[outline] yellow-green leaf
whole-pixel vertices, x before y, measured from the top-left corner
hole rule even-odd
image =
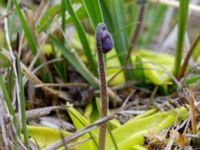
[[[61,139],[61,134],[65,135],[63,136],[65,137],[69,136],[71,133],[64,131],[58,130],[51,128],[39,126],[27,126],[27,128],[30,138],[31,141],[37,145],[39,145],[40,148],[44,148],[49,145],[52,144],[57,141]]]
[[[98,136],[96,132],[94,131],[90,131],[89,133],[84,135],[79,138],[79,140],[82,140],[87,138],[91,138],[91,139],[85,142],[80,144],[81,145],[78,145],[76,150],[90,149],[91,150],[97,150],[98,146],[96,137]],[[84,127],[89,125],[89,124],[88,120],[75,109],[72,106],[67,109],[67,110],[73,122],[73,123],[77,129],[78,130]]]

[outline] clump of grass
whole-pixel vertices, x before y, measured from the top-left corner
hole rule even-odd
[[[95,74],[97,73],[96,66],[96,62],[95,62],[91,52],[91,50],[87,39],[86,36],[84,29],[80,21],[77,17],[73,9],[70,1],[69,0],[65,0],[66,9],[67,9],[71,17],[75,27],[78,33],[81,43],[83,47],[84,52],[87,58],[88,62],[90,62],[91,65],[90,66],[93,73]]]

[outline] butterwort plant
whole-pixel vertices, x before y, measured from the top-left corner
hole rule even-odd
[[[113,41],[112,36],[108,31],[106,25],[103,23],[99,23],[96,28],[95,39],[96,37],[96,44],[98,60],[99,75],[100,81],[100,88],[101,106],[101,117],[103,117],[107,115],[108,109],[108,104],[107,87],[105,71],[103,56],[103,54],[105,54],[109,52],[113,47]],[[106,123],[100,126],[99,135],[99,148],[100,150],[104,150],[105,149],[106,131]]]

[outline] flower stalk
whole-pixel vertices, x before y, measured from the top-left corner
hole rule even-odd
[[[108,31],[106,26],[104,23],[100,23],[97,25],[96,32],[96,36],[95,34],[96,39],[96,43],[98,60],[99,73],[100,83],[100,88],[101,106],[101,117],[103,117],[107,116],[108,108],[108,104],[107,87],[105,71],[103,56],[103,53],[106,53],[110,51],[113,47],[113,40],[111,35]],[[100,126],[99,137],[99,149],[101,150],[105,150],[106,131],[106,123]]]

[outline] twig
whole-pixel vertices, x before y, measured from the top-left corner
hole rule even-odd
[[[194,103],[194,96],[191,90],[189,89],[186,90],[186,95],[188,100],[190,104],[190,113],[191,117],[189,118],[191,118],[192,132],[194,134],[198,133],[197,132],[196,124],[197,126],[196,121],[196,110],[195,112],[196,109]]]
[[[134,95],[135,91],[132,91],[125,100],[121,107],[120,106],[120,110],[124,110],[128,102],[133,95]]]
[[[99,120],[93,123],[88,126],[81,129],[73,134],[69,136],[64,139],[65,143],[64,144],[62,139],[61,139],[45,148],[45,150],[53,150],[62,146],[65,144],[69,143],[74,140],[84,135],[85,134],[86,134],[92,130],[103,124],[106,124],[104,123],[115,118],[117,114],[117,112],[113,114],[102,118]]]
[[[134,47],[139,36],[139,34],[141,30],[143,19],[144,17],[145,3],[141,3],[140,6],[141,4],[138,17],[137,24],[135,30],[135,31],[132,36],[129,49],[128,48],[128,53],[126,58],[125,67],[127,66],[129,58],[130,58],[131,52]]]
[[[4,15],[0,17],[0,22],[5,18],[9,17],[15,9],[8,11],[7,14]]]
[[[180,80],[184,75],[188,65],[190,59],[192,55],[194,50],[195,50],[195,48],[198,43],[200,39],[200,33],[199,33],[192,45],[189,50],[185,58],[182,66],[179,72],[177,79]]]
[[[75,148],[78,144],[79,145],[92,139],[91,138],[91,137],[87,138],[86,138],[77,142],[75,142],[72,144],[71,144],[68,146],[66,147],[69,148],[70,150],[73,149],[77,149]]]
[[[45,83],[47,84],[43,83],[45,84],[39,84],[35,85],[35,88],[46,87],[69,87],[67,88],[74,87],[88,87],[90,86],[86,83]]]
[[[27,121],[34,120],[32,119],[37,119],[39,118],[47,115],[54,110],[62,109],[66,109],[68,107],[66,106],[51,106],[49,107],[38,108],[36,109],[26,111]],[[16,113],[16,117],[19,118],[19,113]]]
[[[55,62],[62,61],[64,60],[61,58],[56,58],[54,59],[53,59],[43,63],[36,68],[32,71],[34,74],[39,70],[46,65],[48,65]]]

